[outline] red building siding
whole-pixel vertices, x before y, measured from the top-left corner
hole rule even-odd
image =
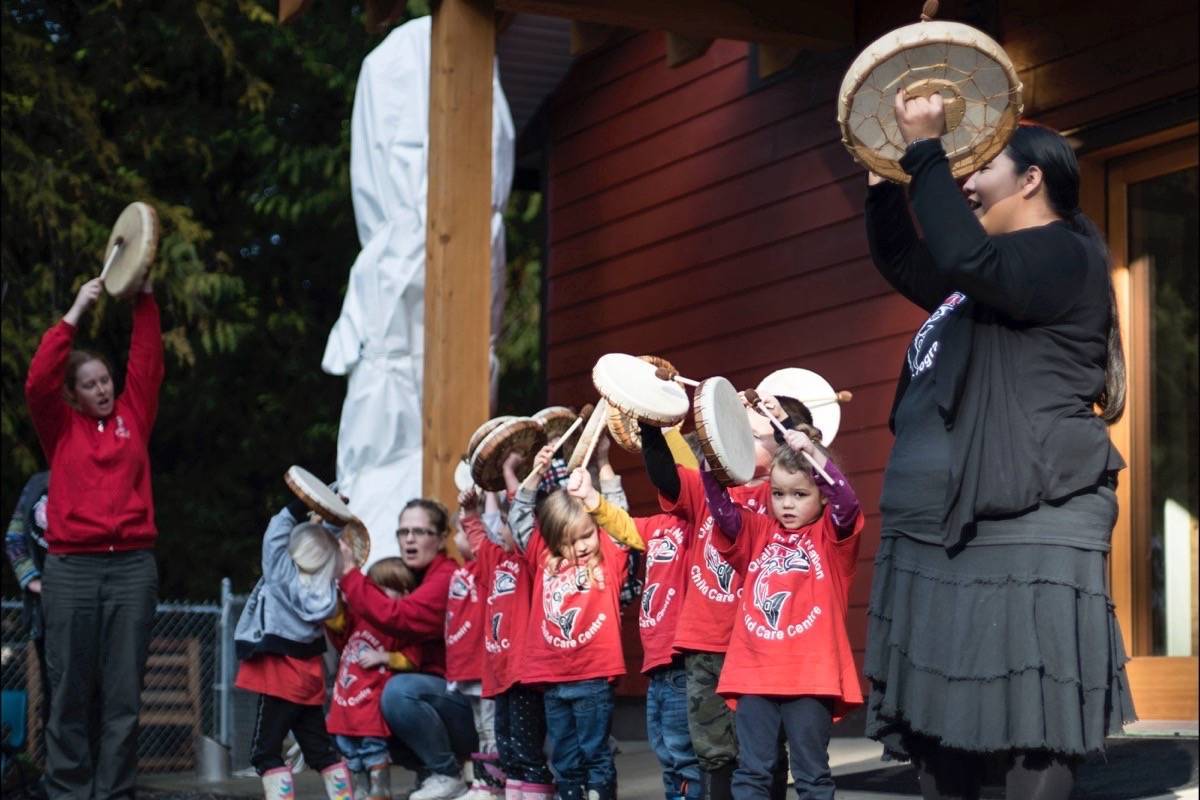
[[[838,142],[834,97],[848,62],[817,57],[795,72],[756,88],[748,44],[718,40],[705,56],[678,69],[667,68],[662,33],[639,33],[578,62],[551,101],[548,192],[547,380],[550,401],[581,404],[595,399],[589,371],[597,356],[609,351],[662,354],[693,378],[722,374],[741,387],[750,387],[774,368],[796,364],[818,371],[837,388],[854,391],[833,450],[854,482],[869,518],[852,595],[851,639],[861,659],[871,566],[879,535],[878,499],[891,437],[885,425],[901,354],[924,314],[893,293],[870,265],[861,216],[866,179]],[[1153,8],[1076,0],[1048,7],[1032,0],[992,4],[994,26],[1025,81],[1027,114],[1064,130],[1089,125],[1196,88],[1196,5],[1173,1]],[[856,8],[860,44],[910,19],[893,4],[864,2]],[[635,513],[653,510],[653,496],[637,460],[618,453],[613,461],[625,476]],[[636,624],[627,626],[632,672],[639,657]]]

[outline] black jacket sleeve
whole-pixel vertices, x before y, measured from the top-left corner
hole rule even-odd
[[[908,210],[903,187],[890,182],[869,186],[865,210],[865,218],[870,252],[876,267],[884,278],[907,299],[931,313],[951,291],[942,275],[936,269],[928,247],[919,239]]]
[[[655,426],[639,423],[642,442],[642,452],[646,469],[652,483],[660,493],[671,502],[677,502],[681,491],[681,487],[675,462],[661,430]]]
[[[1073,306],[1086,276],[1087,254],[1062,222],[990,237],[968,207],[953,177],[939,139],[914,142],[901,161],[902,167],[913,177],[911,189],[912,204],[935,268],[950,289],[962,291],[978,303],[988,306],[1015,320],[1038,323],[1049,322]]]

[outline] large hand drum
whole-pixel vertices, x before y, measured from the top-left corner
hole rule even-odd
[[[637,419],[623,412],[614,406],[610,406],[607,415],[607,425],[609,433],[614,441],[623,449],[632,453],[640,453],[642,449],[641,433]],[[673,375],[678,374],[678,370],[666,359],[653,355],[641,355],[640,359],[649,363],[655,367],[665,369]]]
[[[506,415],[490,419],[483,423],[474,431],[469,439],[467,447],[466,456],[467,460],[470,460],[478,446],[488,434],[504,423],[516,418],[516,417]]]
[[[686,393],[675,381],[659,379],[655,374],[658,367],[644,359],[624,354],[613,353],[602,356],[596,363],[592,373],[594,385],[610,406],[639,421],[662,427],[670,427],[682,421],[687,414],[690,404]]]
[[[356,564],[361,567],[366,563],[370,552],[370,538],[367,529],[338,495],[309,471],[294,465],[287,470],[284,477],[285,482],[295,495],[311,509],[328,522],[342,527],[342,536],[346,538],[355,556]]]
[[[1001,152],[1014,132],[1022,112],[1022,85],[1011,62],[999,44],[979,30],[964,24],[944,21],[924,21],[891,31],[866,48],[852,63],[838,93],[838,120],[844,144],[858,163],[881,176],[904,184],[910,180],[898,163],[906,148],[897,126],[894,109],[897,88],[904,87],[909,97],[940,93],[945,101],[946,131],[941,138],[954,175],[961,178],[979,169]]]
[[[755,387],[759,394],[789,397],[804,403],[812,414],[814,426],[823,433],[821,443],[826,446],[832,443],[840,427],[840,396],[827,381],[817,373],[801,368],[784,368],[769,374]]]
[[[497,426],[481,440],[471,455],[471,470],[476,484],[486,491],[504,491],[505,486],[502,464],[511,452],[521,453],[525,464],[532,464],[533,458],[547,442],[546,434],[541,423],[531,417],[514,417]]]
[[[712,473],[722,485],[729,486],[745,484],[753,478],[755,463],[754,437],[746,414],[746,409],[732,384],[727,379],[718,376],[701,381],[695,392],[693,418],[698,439]]]
[[[102,283],[110,295],[121,298],[130,297],[142,287],[147,273],[156,255],[159,237],[159,226],[156,212],[151,205],[141,202],[134,202],[124,209],[114,226],[105,250],[105,265],[101,274]]]

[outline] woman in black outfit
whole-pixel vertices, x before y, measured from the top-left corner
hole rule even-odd
[[[1078,206],[1078,164],[1062,136],[1041,127],[1020,127],[1005,150],[958,189],[939,140],[945,121],[940,97],[908,100],[898,93],[895,112],[908,148],[900,164],[911,177],[910,204],[926,238],[916,236],[902,188],[871,175],[866,208],[868,236],[877,268],[900,293],[932,314],[908,348],[889,422],[896,436],[881,494],[882,534],[873,577],[865,670],[870,682],[867,730],[892,756],[915,761],[924,798],[975,798],[987,775],[1003,774],[1009,798],[1048,800],[1070,796],[1076,763],[1134,716],[1124,665],[1127,659],[1106,586],[1106,560],[1118,508],[1113,490],[1123,461],[1110,442],[1105,427],[1120,417],[1124,401],[1124,366],[1105,246]]]

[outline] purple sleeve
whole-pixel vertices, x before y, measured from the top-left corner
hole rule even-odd
[[[700,472],[704,487],[709,510],[724,535],[731,541],[735,541],[742,525],[742,519],[740,510],[726,491],[708,469],[704,468]]]
[[[839,540],[845,538],[851,534],[860,511],[860,505],[857,497],[848,480],[832,460],[828,460],[823,467],[833,480],[833,485],[827,483],[821,475],[814,470],[813,477],[818,489],[831,508],[831,516],[835,526]]]

